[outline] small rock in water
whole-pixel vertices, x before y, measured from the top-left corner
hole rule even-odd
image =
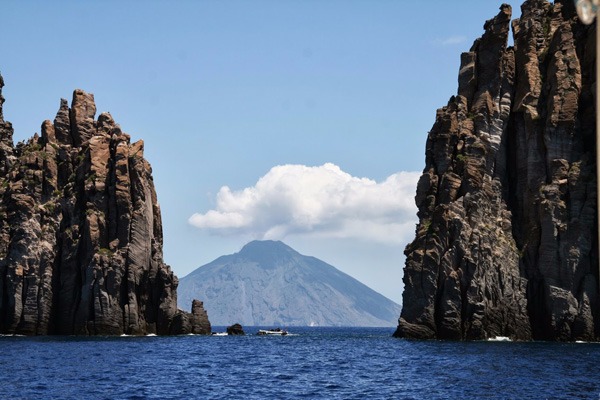
[[[245,333],[242,326],[238,323],[237,323],[227,327],[227,331],[226,329],[228,335],[245,335]]]

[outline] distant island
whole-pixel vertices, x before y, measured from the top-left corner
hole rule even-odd
[[[400,306],[351,277],[317,258],[302,255],[281,241],[254,241],[247,244],[237,253],[220,257],[180,279],[179,290],[180,307],[185,307],[193,297],[202,299],[213,325],[229,325],[237,321],[245,326],[396,326]]]

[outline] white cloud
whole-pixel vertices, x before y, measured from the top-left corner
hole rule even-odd
[[[351,238],[391,244],[404,244],[413,237],[416,220],[416,207],[413,201],[420,172],[399,172],[378,183],[371,179],[354,177],[329,162],[322,166],[312,167],[301,165],[283,165],[274,167],[253,186],[235,192],[225,185],[218,191],[215,209],[192,215],[189,219],[190,224],[213,233],[223,235],[249,235],[254,238],[279,240],[291,235],[337,238]]]
[[[465,43],[467,39],[465,36],[461,36],[455,35],[456,36],[451,36],[446,38],[440,39],[439,38],[436,42],[444,46],[455,45]]]

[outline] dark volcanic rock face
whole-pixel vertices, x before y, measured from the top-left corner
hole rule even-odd
[[[594,91],[595,87],[595,28],[579,24],[572,1],[529,0],[522,5],[522,18],[512,21],[515,47],[507,47],[511,15],[511,6],[502,5],[500,13],[484,25],[485,32],[461,58],[458,92],[438,114],[427,141],[425,169],[418,185],[416,198],[419,221],[415,240],[406,248],[403,305],[396,336],[412,338],[481,339],[507,335],[514,339],[591,340],[599,338],[598,270],[596,218],[595,137]]]
[[[79,89],[74,92],[71,106],[63,99],[54,122],[46,121],[41,126],[42,135],[13,146],[11,124],[3,120],[1,90],[3,82],[0,76],[0,332],[30,335],[41,334],[139,334],[210,333],[210,325],[200,302],[195,305],[193,315],[177,310],[176,289],[179,281],[162,259],[162,232],[161,217],[149,164],[143,157],[143,141],[130,144],[130,137],[121,130],[108,113],[103,113],[95,120],[96,109],[93,96]]]

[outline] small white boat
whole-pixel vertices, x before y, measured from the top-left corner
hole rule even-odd
[[[508,337],[504,336],[495,336],[497,337],[489,338],[488,341],[509,342],[512,340]]]
[[[279,328],[275,328],[277,329],[265,330],[259,330],[257,334],[258,335],[265,335],[280,336],[284,336],[288,334],[288,332]]]
[[[226,332],[214,332],[213,331],[212,336],[228,336],[228,333]]]

